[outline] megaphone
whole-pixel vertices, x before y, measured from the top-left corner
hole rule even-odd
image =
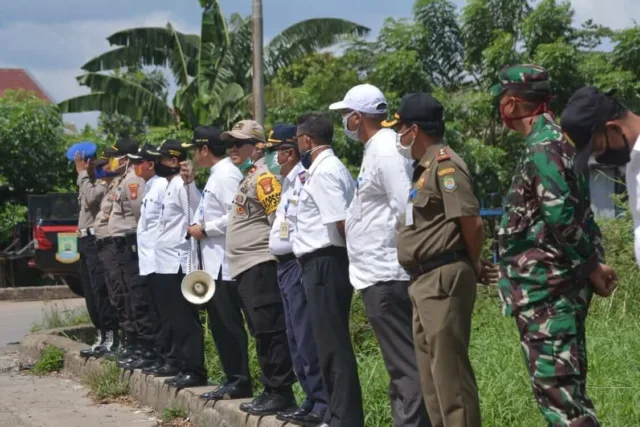
[[[201,270],[196,270],[185,276],[181,284],[181,288],[182,294],[186,300],[193,304],[198,305],[204,304],[211,300],[215,292],[215,282],[211,275]]]

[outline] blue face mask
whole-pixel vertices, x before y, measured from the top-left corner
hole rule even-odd
[[[243,174],[247,172],[249,168],[253,165],[253,163],[250,157],[246,157],[248,158],[241,164],[237,166],[239,169]]]
[[[303,152],[301,152],[301,162],[303,166],[305,169],[309,169],[311,166],[313,162],[311,157],[313,153],[319,149],[325,147],[323,146],[318,146],[310,150]]]
[[[120,174],[116,172],[108,172],[104,171],[103,166],[98,166],[100,167],[96,167],[95,174],[96,179],[103,179],[111,177],[119,176]]]

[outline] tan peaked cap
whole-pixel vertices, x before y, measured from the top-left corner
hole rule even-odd
[[[224,141],[228,141],[234,139],[243,140],[252,139],[261,142],[266,142],[264,128],[257,122],[253,120],[242,120],[234,125],[231,131],[222,132],[221,139]]]

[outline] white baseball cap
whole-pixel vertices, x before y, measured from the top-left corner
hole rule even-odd
[[[330,105],[329,110],[339,110],[350,109],[361,113],[376,114],[387,114],[387,102],[385,97],[381,90],[370,84],[362,84],[354,87],[347,92],[343,101],[337,102]]]

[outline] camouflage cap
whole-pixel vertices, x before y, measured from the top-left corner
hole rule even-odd
[[[511,90],[519,93],[534,94],[549,94],[551,90],[550,79],[548,71],[538,65],[524,64],[519,65],[513,65],[503,68],[498,77],[501,82],[491,87],[490,91],[492,95],[496,97],[501,96],[507,90]]]
[[[251,120],[242,120],[234,125],[231,131],[223,132],[220,138],[224,141],[239,140],[250,140],[254,142],[266,142],[264,129],[258,122]]]

